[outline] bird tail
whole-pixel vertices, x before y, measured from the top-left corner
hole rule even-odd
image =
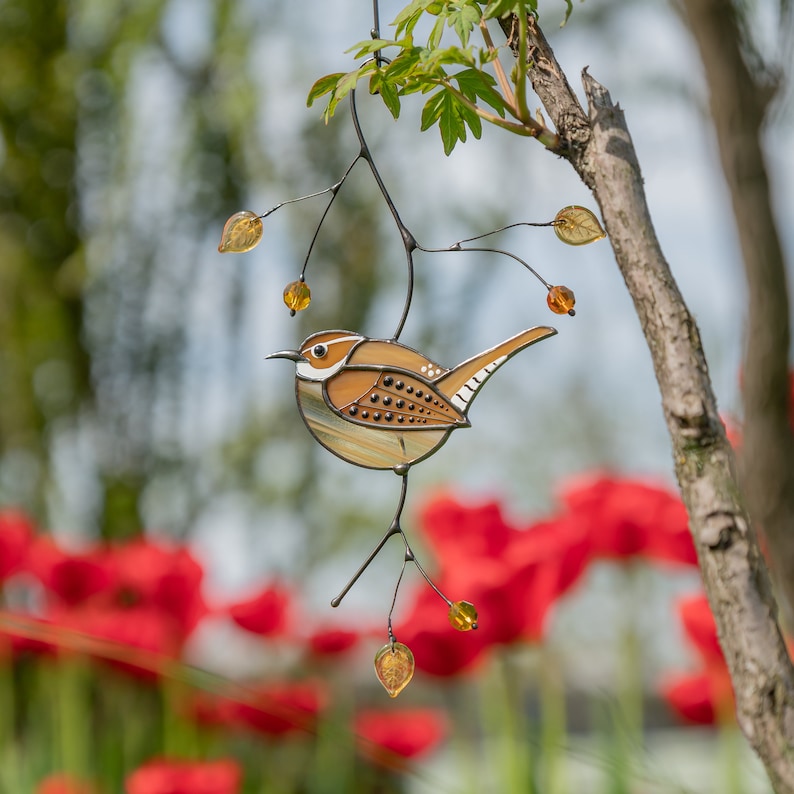
[[[528,346],[556,334],[556,329],[545,326],[539,326],[524,331],[494,347],[479,354],[463,362],[435,381],[437,388],[444,394],[448,396],[453,405],[465,415],[469,406],[480,389],[493,373],[507,360]]]

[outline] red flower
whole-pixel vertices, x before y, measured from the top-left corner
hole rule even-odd
[[[421,510],[419,519],[425,539],[438,560],[448,565],[462,557],[477,560],[502,558],[515,530],[504,521],[500,507],[496,501],[488,501],[478,504],[464,505],[448,494],[441,494],[428,501]]]
[[[309,680],[300,682],[279,682],[251,688],[245,702],[221,697],[202,697],[195,702],[193,712],[196,719],[203,724],[251,729],[272,737],[280,737],[294,732],[315,730],[318,715],[327,705],[327,694],[319,682]]]
[[[228,608],[228,613],[237,625],[250,632],[264,637],[284,635],[289,627],[292,595],[288,589],[279,583],[274,583],[265,587],[261,591],[251,598],[234,604]]]
[[[524,530],[515,529],[505,523],[496,504],[490,501],[481,505],[465,506],[446,496],[430,502],[422,514],[422,529],[438,556],[441,572],[433,577],[442,591],[453,600],[461,599],[473,603],[478,611],[479,630],[460,634],[449,625],[446,608],[431,589],[422,588],[413,607],[396,631],[398,639],[412,648],[417,668],[436,676],[452,676],[472,669],[491,646],[525,640],[537,640],[542,636],[546,617],[551,607],[581,576],[588,560],[589,543],[583,526],[566,516],[551,521],[539,522]],[[462,527],[459,537],[454,534],[455,527]]]
[[[742,429],[739,423],[734,418],[721,415],[720,418],[724,427],[727,439],[730,444],[736,451],[740,450],[742,443]]]
[[[66,609],[54,610],[48,618],[55,624],[54,633],[57,638],[58,628],[75,631],[101,641],[91,651],[97,658],[136,675],[148,678],[158,673],[160,664],[166,659],[177,658],[181,645],[181,638],[175,634],[172,620],[159,610],[149,607],[122,608],[97,604],[70,610]],[[63,645],[70,647],[70,639],[66,637]],[[107,647],[103,648],[101,640],[109,641]]]
[[[701,725],[715,725],[733,713],[734,704],[732,687],[727,668],[715,666],[702,672],[669,676],[662,686],[662,694],[668,704],[676,714],[686,722]]]
[[[236,794],[241,790],[242,771],[238,763],[232,759],[198,762],[167,760],[151,760],[127,777],[125,788],[126,794]]]
[[[307,641],[310,652],[317,657],[328,657],[341,655],[352,649],[358,643],[360,635],[354,631],[342,629],[322,629],[314,632],[309,636]]]
[[[726,720],[734,714],[734,699],[731,679],[718,641],[716,625],[705,594],[681,599],[678,604],[678,611],[688,638],[695,648],[702,661],[702,667],[697,672],[668,676],[661,686],[662,694],[674,712],[687,722],[704,725],[709,725]]]
[[[707,665],[713,662],[724,663],[724,656],[719,643],[716,624],[707,597],[703,594],[680,599],[677,606],[679,615],[684,627],[687,637],[699,653]]]
[[[90,784],[65,773],[57,773],[51,775],[40,781],[35,790],[35,794],[92,794],[97,790]]]
[[[42,584],[53,595],[62,603],[71,606],[81,604],[99,593],[109,590],[113,579],[107,560],[102,550],[97,548],[81,553],[70,554],[59,547],[51,536],[41,536],[34,541],[29,553],[28,569]]]
[[[438,746],[445,736],[447,728],[446,720],[440,712],[429,708],[417,708],[399,711],[385,710],[363,710],[355,717],[354,730],[361,742],[361,746],[364,751],[377,757],[382,754],[378,750],[408,758],[414,758],[427,754]]]
[[[696,553],[688,527],[688,519],[685,508],[680,498],[664,489],[634,480],[613,478],[608,476],[595,476],[576,481],[566,487],[562,493],[563,504],[572,516],[583,523],[589,537],[593,557],[622,558],[641,556],[659,560],[697,565]]]
[[[170,618],[176,633],[183,641],[208,610],[201,594],[202,567],[185,547],[168,547],[155,544],[144,538],[138,538],[129,543],[110,548],[109,554],[110,566],[116,581],[116,587],[113,597],[117,604],[152,607]]]
[[[33,526],[26,516],[19,511],[12,509],[0,510],[0,582],[20,568],[24,560],[33,536]]]
[[[542,639],[545,630],[547,616],[554,605],[580,578],[585,571],[589,556],[590,544],[583,525],[564,515],[554,519],[537,522],[524,531],[517,532],[507,554],[512,574],[504,593],[506,611],[517,612],[520,616],[520,637],[535,641]]]
[[[417,589],[415,600],[411,609],[395,630],[396,639],[410,647],[414,657],[416,669],[440,677],[449,677],[471,670],[482,658],[488,647],[488,639],[481,629],[464,633],[454,630],[447,618],[448,608],[435,592],[426,585],[422,585]],[[484,589],[479,595],[464,598],[475,604],[478,610],[491,614],[491,610],[483,603],[486,596],[497,594],[497,589]],[[442,579],[437,581],[443,592],[452,592]]]

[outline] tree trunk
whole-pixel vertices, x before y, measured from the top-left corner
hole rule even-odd
[[[653,361],[671,442],[676,474],[689,517],[703,578],[734,687],[739,725],[763,761],[777,794],[794,790],[794,672],[777,622],[776,605],[758,543],[741,500],[732,451],[719,416],[697,327],[683,300],[657,240],[646,201],[639,164],[622,111],[612,101],[607,90],[584,71],[582,77],[589,109],[584,112],[535,20],[530,18],[528,32],[528,59],[533,87],[562,139],[563,153],[591,191],[599,206],[618,264],[635,305]],[[516,19],[501,22],[514,53],[518,54]]]
[[[753,521],[767,541],[768,555],[787,626],[794,626],[794,433],[790,430],[788,410],[789,395],[788,358],[790,339],[788,291],[783,253],[774,218],[768,177],[761,144],[765,115],[776,88],[773,80],[754,76],[742,56],[740,24],[732,5],[719,0],[686,0],[682,5],[690,29],[699,47],[710,96],[710,106],[723,170],[730,192],[748,286],[748,305],[746,345],[742,382],[744,417],[740,463],[742,484]]]

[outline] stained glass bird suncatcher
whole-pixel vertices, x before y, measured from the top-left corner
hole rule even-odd
[[[449,369],[443,368],[422,354],[394,340],[375,340],[347,331],[324,331],[308,337],[298,350],[274,352],[267,358],[287,358],[296,362],[296,395],[301,416],[312,435],[326,448],[344,460],[366,468],[391,469],[403,474],[412,465],[432,455],[447,439],[453,430],[469,426],[468,409],[483,385],[502,364],[528,346],[557,333],[553,327],[539,326],[527,330]]]
[[[305,275],[314,243],[339,191],[359,159],[365,161],[400,232],[407,268],[406,298],[393,337],[375,340],[355,331],[329,330],[311,334],[297,349],[274,352],[266,358],[292,360],[295,365],[295,391],[299,413],[312,436],[326,449],[345,461],[368,469],[391,470],[401,478],[401,493],[390,526],[351,579],[331,603],[335,608],[391,537],[399,534],[406,548],[387,623],[388,643],[375,654],[375,673],[392,698],[405,688],[413,675],[414,661],[411,650],[397,641],[392,631],[392,615],[406,563],[412,562],[432,589],[447,603],[450,626],[459,631],[477,629],[477,611],[472,603],[451,600],[439,590],[413,553],[401,524],[410,468],[434,454],[457,428],[469,427],[468,410],[481,389],[500,366],[526,348],[557,333],[553,327],[542,325],[530,328],[448,369],[399,341],[411,307],[414,284],[414,254],[450,252],[487,253],[508,256],[530,271],[547,289],[547,305],[556,315],[574,315],[575,296],[568,287],[549,283],[523,259],[509,251],[469,244],[510,228],[522,226],[551,227],[563,243],[579,246],[602,238],[605,234],[593,212],[576,204],[561,209],[550,222],[520,222],[462,240],[444,248],[423,247],[404,224],[384,184],[362,132],[356,108],[355,88],[348,90],[351,114],[360,150],[339,181],[328,188],[280,203],[261,215],[245,209],[232,215],[224,226],[218,251],[240,253],[252,250],[263,238],[263,219],[286,204],[331,194],[310,242],[299,277],[285,287],[284,300],[292,315],[309,307],[312,297]],[[377,4],[374,0],[373,39],[379,38]],[[375,59],[378,70],[389,63],[379,53]],[[333,83],[321,78],[320,85]]]

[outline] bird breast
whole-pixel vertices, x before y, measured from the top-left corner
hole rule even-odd
[[[396,466],[412,464],[429,456],[443,444],[456,424],[438,425],[411,423],[406,420],[401,423],[372,419],[372,424],[345,415],[330,406],[324,383],[296,380],[296,394],[300,413],[308,429],[321,445],[343,460],[363,467],[375,469],[392,469]]]

